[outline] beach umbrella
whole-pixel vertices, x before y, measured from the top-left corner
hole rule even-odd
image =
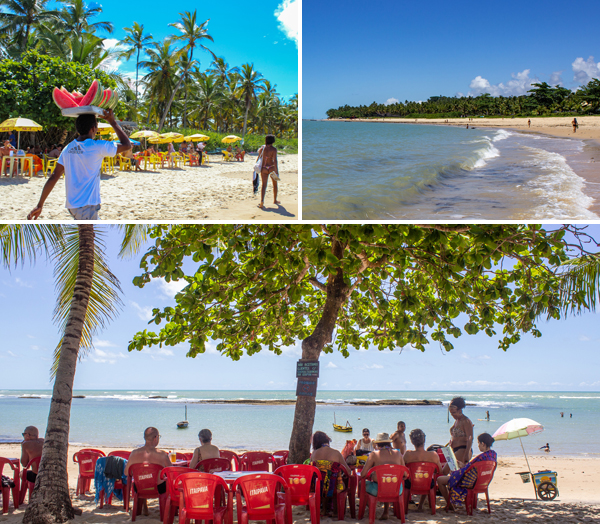
[[[159,135],[161,138],[166,139],[170,142],[176,141],[174,140],[176,139],[183,138],[183,135],[179,133],[169,132],[170,133],[166,133]]]
[[[233,143],[239,140],[243,140],[241,138],[234,135],[230,135],[225,137],[220,141],[223,143]]]
[[[159,133],[155,131],[149,130],[140,130],[130,135],[130,139],[133,138],[137,139],[138,138],[144,138],[144,150],[146,147],[146,139],[150,138],[154,138],[159,136]]]
[[[102,135],[106,134],[110,134],[113,133],[113,129],[111,125],[107,123],[100,122],[99,124],[98,122],[98,134]]]
[[[516,418],[518,419],[513,419],[500,426],[492,436],[496,440],[510,440],[518,438],[520,442],[526,461],[531,479],[533,477],[526,453],[525,452],[521,438],[524,437],[542,432],[544,429],[542,425],[532,419],[524,418]],[[533,486],[537,500],[538,495],[535,483],[534,481]]]
[[[36,132],[42,130],[42,126],[32,120],[24,118],[19,117],[6,120],[0,124],[0,132],[18,131],[18,144],[17,149],[20,149],[20,131],[29,132]]]
[[[201,141],[206,141],[210,140],[210,137],[202,134],[195,134],[187,136],[185,138],[186,141],[196,142]]]

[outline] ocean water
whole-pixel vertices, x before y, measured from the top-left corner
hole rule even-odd
[[[128,449],[141,445],[143,432],[147,426],[157,426],[161,435],[161,446],[165,449],[188,449],[198,445],[197,433],[204,428],[212,429],[214,444],[227,449],[271,450],[288,449],[293,420],[294,405],[197,404],[199,399],[295,399],[294,391],[76,391],[74,395],[86,395],[84,399],[73,399],[69,442],[94,446],[101,445],[121,447]],[[598,436],[600,429],[600,393],[562,392],[462,392],[468,403],[465,413],[473,422],[475,435],[484,432],[492,433],[508,420],[523,417],[530,418],[545,426],[543,433],[522,439],[528,453],[541,455],[540,447],[548,441],[554,455],[599,457]],[[372,436],[384,431],[392,434],[399,420],[406,422],[408,433],[417,426],[427,434],[427,444],[447,444],[452,419],[448,422],[447,403],[460,392],[420,391],[375,392],[371,391],[320,391],[318,395],[314,429],[326,431],[332,438],[334,447],[341,450],[347,438],[361,438],[361,429],[368,426]],[[0,390],[0,442],[20,442],[23,429],[28,425],[35,425],[44,433],[49,409],[51,391],[16,390]],[[378,400],[382,399],[425,399],[443,401],[443,406],[357,406],[347,403],[353,400]],[[495,448],[500,455],[522,455],[519,440],[496,442]],[[342,425],[348,420],[354,429],[352,434],[333,432],[334,417]],[[188,407],[189,429],[177,430],[176,423],[184,418],[184,405]],[[492,421],[477,420],[484,418],[486,410],[490,411]],[[163,396],[168,398],[150,399],[149,396]],[[562,410],[566,417],[559,417]]]
[[[594,201],[593,195],[598,190],[573,170],[568,161],[581,155],[584,145],[583,141],[525,134],[501,129],[467,129],[463,127],[381,123],[304,121],[303,126],[303,218],[310,220],[412,220],[416,219],[525,220],[531,219],[592,220],[600,218],[590,210]]]

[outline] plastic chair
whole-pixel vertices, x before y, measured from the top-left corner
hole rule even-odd
[[[163,469],[160,474],[160,478],[165,480],[167,484],[167,497],[164,509],[163,518],[164,524],[173,524],[174,518],[178,508],[180,507],[180,492],[178,488],[180,485],[179,476],[185,473],[193,473],[197,472],[193,468],[172,466]]]
[[[473,514],[473,509],[477,507],[477,494],[484,493],[487,501],[488,513],[491,513],[489,498],[488,487],[493,478],[497,463],[493,461],[480,461],[471,465],[465,472],[465,474],[474,468],[477,472],[477,479],[473,488],[467,488],[467,493],[465,505],[468,516]]]
[[[411,499],[412,495],[428,495],[432,515],[436,515],[436,495],[437,487],[436,482],[437,476],[441,475],[441,470],[437,464],[429,462],[413,462],[406,465],[410,473],[410,489],[407,489],[405,500],[405,511],[408,511],[408,504]]]
[[[226,458],[232,462],[232,471],[241,471],[240,458],[235,452],[227,450],[219,450],[221,459],[222,458]]]
[[[400,491],[403,485],[404,479],[410,475],[409,469],[405,466],[393,464],[387,464],[373,467],[368,472],[367,477],[361,477],[360,482],[360,490],[359,509],[358,520],[362,519],[364,515],[366,505],[369,504],[369,524],[374,524],[377,502],[390,503],[394,503],[394,513],[404,524],[405,516],[403,495]],[[377,496],[370,495],[366,490],[366,481],[373,473],[376,475],[378,491]]]
[[[240,456],[241,467],[242,471],[269,471],[269,463],[271,466],[271,472],[274,468],[274,458],[270,453],[264,452],[246,452]]]
[[[224,161],[230,162],[234,160],[235,157],[234,157],[233,153],[226,150],[223,150],[222,152],[224,156]]]
[[[210,162],[209,155],[205,153],[202,154],[202,159],[201,163],[202,165],[211,163]]]
[[[139,499],[159,498],[159,509],[160,519],[162,522],[167,494],[159,494],[157,487],[161,472],[163,468],[159,464],[143,463],[140,464],[134,464],[129,468],[128,486],[135,486],[132,492],[133,499],[132,516],[132,521],[135,521],[138,514],[141,509],[139,506]]]
[[[94,479],[96,462],[99,457],[104,456],[104,453],[98,450],[89,449],[89,450],[84,449],[78,452],[73,455],[73,461],[79,465],[79,474],[76,489],[76,495],[84,495],[90,491],[91,481]]]
[[[275,474],[281,476],[287,483],[289,487],[290,506],[296,506],[300,505],[309,507],[311,524],[320,524],[321,489],[320,485],[321,473],[319,469],[311,465],[297,464],[291,465],[284,465],[277,468]],[[288,514],[288,524],[291,524],[291,511]],[[314,486],[314,491],[310,491],[313,484],[313,478],[315,479]],[[281,493],[279,493],[280,502],[283,502]]]
[[[212,473],[216,471],[232,471],[232,464],[230,459],[224,458],[211,458],[202,460],[196,465],[196,470],[201,471],[207,473]]]
[[[118,159],[119,167],[121,171],[130,171],[132,166],[130,157],[129,159],[120,155],[118,155]]]
[[[191,460],[193,456],[193,453],[186,453],[176,452],[176,460]]]
[[[33,465],[36,465],[39,472],[39,468],[41,456],[33,459],[29,461],[29,462],[22,471],[21,477],[21,481],[19,491],[19,505],[23,504],[25,499],[26,494],[28,491],[29,495],[28,499],[30,502],[32,492],[34,488],[34,483],[27,480],[27,471],[33,468]]]
[[[98,454],[103,457],[106,456],[105,454],[102,450],[91,448],[83,448],[78,451],[83,452],[93,452]],[[110,456],[110,453],[109,454]]]
[[[123,506],[125,510],[128,510],[129,494],[129,490],[126,485],[123,484],[122,480],[115,480],[114,490],[121,489],[123,492]],[[115,456],[120,457],[128,461],[130,456],[131,451],[121,450],[114,450],[116,451],[109,452],[108,456]],[[103,508],[104,504],[104,497],[102,491],[99,498],[99,508]],[[111,506],[112,500],[112,493],[107,504]]]
[[[177,477],[177,482],[180,486],[180,506],[179,524],[188,524],[192,518],[197,522],[201,520],[210,521],[214,524],[222,524],[226,522],[231,522],[232,503],[231,494],[226,482],[218,476],[199,472],[185,473]],[[221,495],[224,491],[226,498],[226,506],[222,505]]]
[[[346,502],[349,498],[349,506],[351,517],[355,518],[356,514],[355,507],[356,479],[354,471],[350,477],[343,469],[340,469],[340,474],[344,487],[341,491],[339,488],[337,478],[335,481],[335,485],[333,497],[334,506],[337,510],[337,520],[345,520],[345,515]],[[321,473],[321,481],[326,474],[326,471],[319,470]],[[313,461],[312,465],[318,469],[317,463]]]
[[[8,511],[10,499],[10,493],[12,489],[13,505],[16,510],[19,506],[19,472],[20,468],[18,465],[14,464],[7,458],[0,457],[0,477],[3,473],[4,466],[7,465],[13,470],[13,481],[15,485],[15,488],[5,487],[0,487],[0,493],[2,496],[2,514],[7,513]]]
[[[287,523],[291,524],[291,509],[288,483],[280,476],[269,473],[259,473],[244,476],[237,479],[233,484],[232,491],[236,496],[238,524],[248,524],[248,520],[265,520],[274,524],[285,524],[286,511],[288,516]],[[285,503],[281,503],[278,495],[282,487],[285,491]]]
[[[59,159],[53,158],[55,159],[48,159],[43,170],[45,178],[49,175],[52,175],[56,167],[57,161]]]
[[[274,463],[273,469],[274,468],[275,469],[287,464],[287,460],[289,455],[289,451],[287,450],[281,450],[273,453]]]

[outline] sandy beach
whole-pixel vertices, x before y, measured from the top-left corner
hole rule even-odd
[[[558,473],[559,498],[547,502],[536,500],[531,483],[525,485],[516,473],[527,469],[524,457],[499,457],[498,467],[490,491],[493,522],[511,522],[523,524],[527,522],[557,522],[569,524],[596,522],[600,504],[600,494],[595,488],[595,481],[600,473],[600,459],[557,457],[551,455],[528,457],[533,472],[549,469]],[[83,510],[83,515],[75,518],[75,522],[119,524],[130,522],[130,516],[116,503],[113,507],[95,508],[93,495],[79,498],[75,497],[75,485],[77,478],[77,465],[69,459],[68,473],[72,499],[75,505]],[[406,518],[407,522],[424,523],[458,523],[479,522],[485,515],[480,502],[478,512],[469,518],[462,508],[455,514],[443,511],[443,500],[438,496],[436,516],[432,516],[427,507],[424,512],[409,511]],[[21,506],[17,511],[11,506],[8,513],[0,516],[0,523],[16,524],[21,522],[26,506]],[[150,515],[138,517],[140,522],[158,524],[158,501],[153,499],[150,503]],[[16,444],[0,444],[0,457],[20,457],[20,446]],[[310,524],[310,513],[300,506],[293,509],[294,524]],[[368,524],[368,512],[362,520],[352,519],[347,511],[346,522]],[[69,458],[82,447],[70,446]],[[336,522],[330,518],[321,518],[325,524]],[[107,453],[116,448],[101,448]],[[399,522],[397,518],[391,517],[389,522]],[[176,451],[193,451],[189,449]]]
[[[276,206],[273,202],[272,184],[269,183],[265,200],[265,209],[259,209],[260,193],[253,196],[251,180],[255,157],[248,157],[245,162],[223,162],[220,155],[211,157],[209,166],[178,169],[161,169],[157,171],[117,171],[113,174],[102,175],[101,184],[102,207],[100,213],[101,220],[218,220],[237,221],[241,220],[282,221],[298,219],[298,154],[279,154],[280,181],[278,199],[282,203]],[[1,176],[0,181],[0,220],[24,220],[38,201],[46,179],[42,176],[32,178],[19,176],[13,177]],[[45,204],[41,220],[73,220],[64,206],[65,197],[64,178],[60,178]]]

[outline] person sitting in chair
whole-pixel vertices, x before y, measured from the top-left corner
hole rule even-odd
[[[211,443],[212,441],[212,432],[208,429],[202,429],[198,435],[201,445],[195,449],[189,468],[195,468],[200,461],[212,458],[219,458],[220,456],[219,448]]]
[[[21,444],[22,450],[20,462],[23,467],[26,467],[29,462],[37,457],[41,457],[43,448],[44,439],[39,437],[39,430],[34,426],[27,426],[22,434],[24,439]],[[27,470],[27,481],[35,483],[38,470],[37,464],[33,464],[31,470]]]

